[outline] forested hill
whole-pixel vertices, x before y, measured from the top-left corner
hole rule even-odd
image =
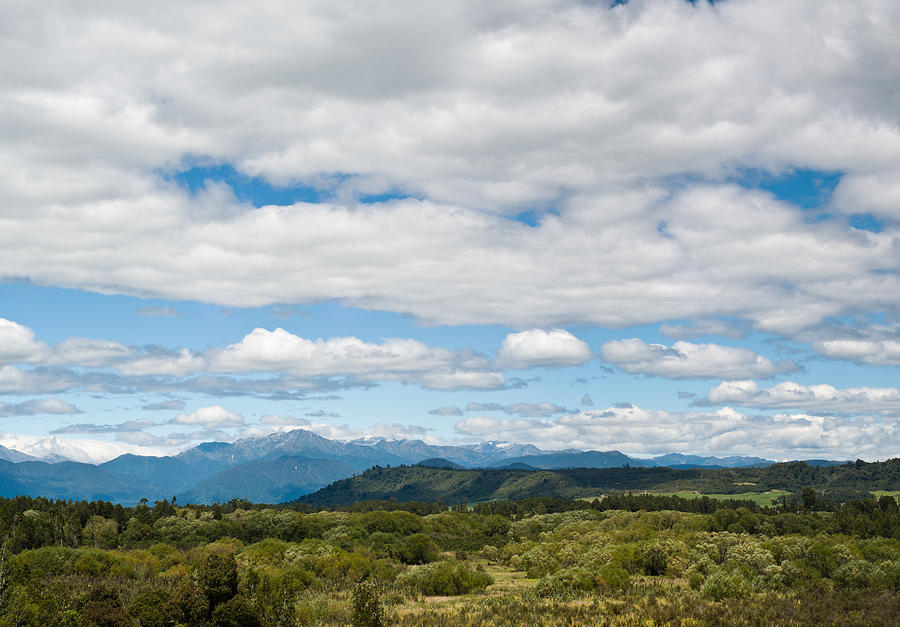
[[[395,499],[399,501],[440,501],[448,504],[503,499],[516,499],[547,496],[573,498],[595,496],[606,492],[694,490],[705,493],[728,493],[761,492],[778,489],[796,492],[811,486],[828,497],[841,500],[866,494],[873,490],[900,490],[900,458],[884,462],[859,462],[827,467],[810,466],[802,462],[782,463],[763,468],[699,469],[643,468],[588,468],[547,471],[534,471],[511,469],[470,469],[458,470],[417,466],[376,467],[354,477],[337,481],[314,493],[303,496],[297,501],[314,505],[344,505],[363,500]]]

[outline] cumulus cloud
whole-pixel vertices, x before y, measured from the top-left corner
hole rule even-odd
[[[46,344],[36,341],[32,330],[11,320],[0,318],[0,363],[6,363],[39,362],[46,358],[49,353],[49,348]]]
[[[603,359],[633,374],[644,374],[676,379],[687,378],[767,378],[777,373],[796,370],[797,366],[791,359],[777,363],[748,349],[712,344],[695,344],[683,341],[677,342],[670,347],[659,344],[649,344],[638,338],[609,341],[601,347]]]
[[[533,329],[526,331],[510,334],[504,339],[498,354],[498,362],[509,368],[524,369],[535,367],[556,367],[582,365],[594,356],[586,343],[563,329]]]
[[[582,398],[580,402],[581,405],[586,406],[593,406],[594,404],[593,400],[589,394],[585,394]]]
[[[609,8],[608,4],[541,0],[524,5],[469,1],[412,8],[377,1],[364,13],[333,5],[274,2],[253,15],[238,2],[218,3],[215,26],[208,24],[205,7],[30,6],[6,17],[10,59],[28,59],[2,77],[0,106],[7,121],[0,145],[0,206],[11,208],[0,232],[0,263],[5,275],[93,290],[244,306],[327,301],[412,314],[425,321],[447,324],[492,322],[525,328],[582,322],[616,326],[695,316],[744,318],[759,328],[788,332],[844,312],[900,308],[892,224],[881,234],[858,232],[837,219],[808,224],[801,213],[762,194],[719,183],[738,169],[782,173],[793,167],[846,172],[835,193],[840,208],[892,212],[873,202],[896,181],[900,160],[900,117],[891,90],[899,9],[884,0],[698,3],[651,0]],[[276,185],[316,185],[331,202],[252,209],[218,181],[189,194],[171,176],[190,166],[189,154]],[[355,197],[390,190],[416,198],[359,206]],[[497,215],[517,212],[535,206],[540,223],[533,228]],[[52,37],[33,25],[48,19],[67,27]],[[230,54],[212,54],[228,40]]]
[[[417,383],[432,389],[449,389],[464,388],[487,389],[504,386],[505,379],[501,372],[491,371],[487,360],[471,351],[453,351],[429,346],[416,340],[392,338],[379,343],[366,342],[354,337],[311,340],[293,334],[278,327],[273,331],[257,328],[247,335],[239,342],[220,349],[212,349],[203,354],[213,372],[286,371],[302,377],[354,376],[364,380],[393,380],[409,383]]]
[[[198,425],[202,425],[209,428],[217,428],[238,427],[243,426],[244,420],[242,415],[227,409],[219,405],[203,406],[190,413],[179,413],[171,422],[175,424]]]
[[[727,404],[763,408],[798,408],[811,412],[836,412],[850,414],[878,413],[883,415],[900,416],[900,389],[863,387],[841,389],[827,384],[805,385],[794,382],[783,382],[768,388],[760,388],[756,382],[751,380],[724,381],[708,391],[707,398],[694,400],[691,404],[700,406]]]
[[[592,410],[569,414],[550,420],[502,419],[474,416],[457,422],[455,429],[462,437],[534,443],[545,449],[577,448],[587,450],[619,450],[627,454],[648,455],[685,451],[715,455],[748,455],[773,457],[779,459],[814,457],[883,459],[897,453],[892,447],[898,434],[895,421],[863,416],[849,417],[821,416],[805,413],[768,416],[743,414],[727,406],[711,412],[670,412],[629,406]]]
[[[900,365],[900,340],[839,339],[835,340],[826,340],[813,343],[812,347],[821,354],[829,358],[853,361],[882,366],[893,366]]]
[[[81,410],[72,404],[58,399],[50,398],[51,399],[31,400],[19,403],[10,403],[0,402],[0,417],[23,416],[28,416],[44,414],[73,414],[82,413]]]

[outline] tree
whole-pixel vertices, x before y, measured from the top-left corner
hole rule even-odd
[[[218,605],[231,599],[237,594],[238,584],[237,564],[233,556],[227,555],[212,554],[207,557],[200,571],[199,582],[200,587],[209,602],[211,612]]]

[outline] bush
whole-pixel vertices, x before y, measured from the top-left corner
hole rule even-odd
[[[423,564],[435,561],[438,557],[438,547],[429,537],[423,534],[413,534],[403,539],[398,550],[396,552],[396,557],[402,562],[406,564]]]
[[[352,620],[354,626],[361,627],[381,627],[384,623],[384,612],[381,604],[377,587],[375,583],[367,580],[356,585],[353,591],[353,615]]]
[[[250,603],[248,603],[246,599],[239,595],[217,605],[212,613],[212,624],[216,627],[260,627],[260,622]]]
[[[399,587],[409,589],[424,596],[445,595],[450,596],[463,594],[477,590],[482,590],[493,583],[493,579],[489,574],[471,570],[463,563],[454,564],[450,562],[434,562],[410,570],[400,574],[396,581]]]
[[[737,573],[723,569],[719,569],[711,574],[702,585],[700,590],[703,597],[715,601],[720,601],[737,597],[749,593],[747,582],[743,577]]]

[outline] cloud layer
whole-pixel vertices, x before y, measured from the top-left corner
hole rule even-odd
[[[647,409],[632,406],[583,411],[548,420],[504,419],[475,417],[457,421],[455,429],[462,436],[479,439],[485,438],[534,443],[544,448],[576,448],[590,450],[620,450],[631,454],[648,455],[687,451],[699,454],[729,454],[767,456],[779,459],[788,454],[794,457],[845,458],[849,451],[856,451],[865,459],[883,459],[896,454],[894,443],[898,435],[896,421],[865,417],[852,418],[814,415],[809,413],[765,415],[747,415],[726,407],[710,412],[673,412]]]
[[[782,382],[770,388],[761,388],[754,380],[724,381],[711,389],[705,399],[695,399],[692,404],[700,406],[728,404],[761,408],[798,408],[812,412],[834,412],[859,415],[872,413],[893,416],[900,416],[900,389],[863,387],[839,389],[827,384],[805,385],[794,382]]]
[[[44,284],[245,306],[334,300],[367,308],[409,313],[431,323],[504,323],[522,328],[582,322],[616,326],[698,316],[747,318],[759,328],[791,333],[831,315],[900,309],[895,248],[896,176],[900,170],[900,114],[892,92],[900,8],[887,0],[699,3],[649,0],[608,8],[607,3],[537,0],[527,3],[440,2],[417,8],[375,1],[363,12],[325,2],[272,2],[253,12],[239,2],[217,3],[213,22],[207,6],[28,6],[4,10],[5,35],[0,52],[9,62],[0,79],[0,183],[0,267],[5,275]],[[725,182],[749,171],[778,176],[797,167],[842,173],[831,208],[839,218],[816,222],[767,195]],[[225,182],[211,181],[192,194],[175,182],[188,167],[223,164],[272,184],[312,186],[328,203],[253,208],[237,199]],[[881,233],[858,232],[839,216],[869,210],[889,221]],[[533,207],[539,223],[534,228],[505,217]],[[360,196],[405,195],[405,200],[359,205]]]

